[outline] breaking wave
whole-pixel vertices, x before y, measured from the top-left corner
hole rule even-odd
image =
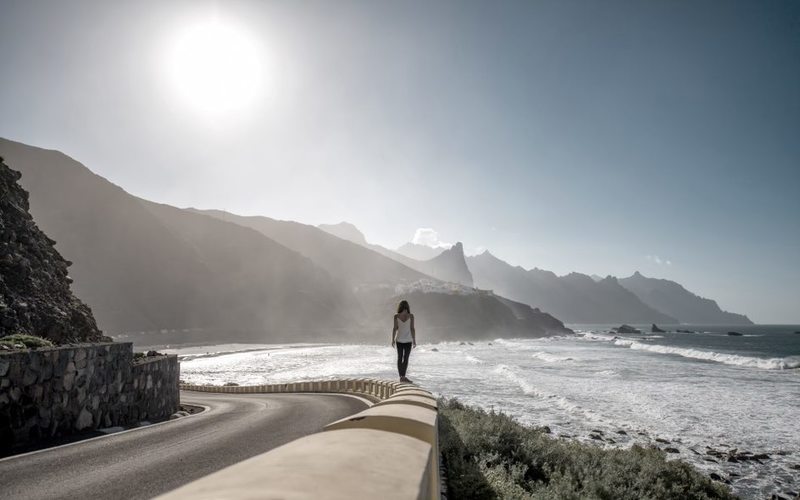
[[[613,344],[633,349],[664,354],[671,354],[693,359],[717,362],[724,364],[771,370],[795,369],[800,368],[800,357],[794,356],[783,358],[762,358],[694,349],[650,344],[643,344],[632,340],[616,339]]]

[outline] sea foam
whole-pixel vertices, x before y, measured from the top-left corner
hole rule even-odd
[[[800,357],[794,356],[782,358],[762,358],[688,348],[677,347],[652,344],[644,344],[636,341],[621,339],[616,339],[613,344],[633,349],[663,354],[669,354],[681,356],[687,358],[710,361],[731,365],[771,370],[795,369],[800,367]]]

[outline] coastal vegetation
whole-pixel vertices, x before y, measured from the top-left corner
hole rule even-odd
[[[0,347],[7,349],[24,349],[33,348],[52,347],[54,344],[49,340],[36,336],[24,334],[13,334],[1,337],[0,338]]]
[[[448,493],[452,498],[503,499],[540,499],[551,498],[574,499],[730,499],[735,498],[726,486],[708,478],[686,463],[678,460],[667,460],[664,452],[656,448],[646,448],[635,445],[629,449],[605,449],[592,445],[551,437],[547,428],[524,426],[507,415],[465,405],[454,399],[443,399],[439,401],[440,415],[440,445],[447,469]]]

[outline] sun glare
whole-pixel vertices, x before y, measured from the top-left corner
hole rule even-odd
[[[262,81],[262,69],[256,43],[244,30],[232,25],[214,20],[189,27],[176,38],[167,57],[167,71],[171,85],[180,97],[189,105],[198,111],[215,114],[243,109],[254,102],[259,92]]]

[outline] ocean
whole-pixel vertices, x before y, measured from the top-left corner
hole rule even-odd
[[[609,447],[628,447],[635,443],[676,449],[669,457],[682,458],[708,474],[715,473],[730,480],[733,491],[744,498],[763,498],[775,493],[787,495],[800,491],[800,338],[800,325],[717,326],[682,325],[678,328],[695,332],[619,335],[609,332],[610,325],[573,325],[576,335],[535,339],[497,339],[489,341],[422,344],[412,352],[408,377],[434,393],[509,414],[526,424],[549,426],[554,435]],[[229,344],[171,350],[181,355],[181,378],[186,382],[218,384],[234,382],[240,385],[339,377],[396,377],[395,352],[387,345],[286,344],[282,345]],[[728,461],[729,452],[769,455],[756,460]],[[729,331],[739,332],[742,336],[728,336]],[[650,326],[637,325],[647,333]]]

